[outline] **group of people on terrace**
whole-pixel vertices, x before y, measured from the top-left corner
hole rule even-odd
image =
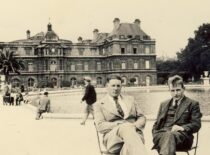
[[[137,103],[134,97],[121,94],[122,82],[121,76],[114,75],[107,78],[107,93],[105,96],[98,100],[97,99],[95,88],[91,84],[91,78],[84,78],[85,84],[84,94],[81,100],[81,103],[85,103],[84,117],[80,125],[84,125],[90,113],[93,115],[97,130],[99,132],[103,135],[103,143],[108,152],[123,155],[148,155],[145,145],[144,132],[147,119],[143,113],[140,104],[142,103]],[[168,100],[161,102],[156,119],[151,130],[153,138],[153,145],[152,149],[156,149],[159,155],[175,155],[176,151],[190,149],[193,143],[193,134],[199,131],[201,127],[201,119],[202,115],[198,101],[193,100],[185,96],[185,88],[182,77],[176,75],[168,78],[168,85],[171,96]],[[50,112],[50,99],[48,96],[48,92],[45,91],[43,96],[39,100],[36,118],[37,120],[41,118],[43,113]],[[7,90],[4,97],[5,102],[7,96],[11,96]],[[24,100],[20,98],[21,92],[15,102]]]

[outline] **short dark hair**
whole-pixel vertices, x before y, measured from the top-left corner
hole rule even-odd
[[[48,95],[48,92],[44,92],[44,95]]]
[[[179,85],[181,85],[183,89],[184,87],[185,89],[184,84],[182,77],[178,75],[175,75],[173,76],[168,79],[168,84],[170,88],[170,85],[174,86]]]
[[[109,83],[109,81],[113,79],[120,80],[122,84],[122,78],[118,75],[112,75],[107,78],[107,82]]]

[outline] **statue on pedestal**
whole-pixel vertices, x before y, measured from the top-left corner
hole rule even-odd
[[[201,75],[201,79],[203,80],[203,85],[205,86],[209,86],[210,85],[209,80],[210,79],[209,76],[209,71],[204,71],[204,75],[205,76]]]

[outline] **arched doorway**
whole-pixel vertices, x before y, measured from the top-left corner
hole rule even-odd
[[[33,78],[29,78],[28,81],[28,87],[34,87],[35,83],[35,80]]]
[[[73,76],[70,80],[71,86],[73,89],[77,84],[77,79],[74,77]]]
[[[51,80],[53,87],[57,87],[57,78],[53,77],[55,78],[52,78]]]

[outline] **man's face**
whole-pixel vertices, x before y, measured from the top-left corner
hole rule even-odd
[[[120,80],[116,79],[112,79],[108,82],[107,87],[108,93],[111,97],[115,97],[119,96],[121,92],[122,84]]]
[[[175,86],[171,85],[169,87],[170,91],[173,99],[176,100],[177,100],[181,99],[184,95],[184,88],[181,88],[183,87],[179,84],[177,85],[173,85]]]

